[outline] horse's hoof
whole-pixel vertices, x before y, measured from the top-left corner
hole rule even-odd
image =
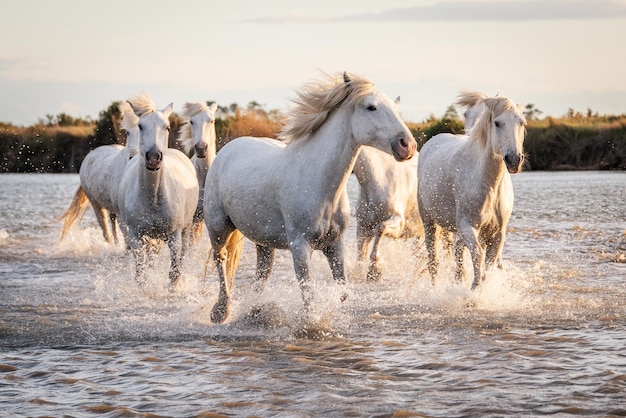
[[[223,323],[229,315],[229,306],[221,304],[216,304],[213,308],[211,314],[211,321],[214,323]]]

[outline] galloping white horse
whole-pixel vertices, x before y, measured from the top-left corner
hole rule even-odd
[[[416,151],[416,143],[405,123],[401,119],[393,102],[375,88],[371,81],[344,73],[343,77],[330,77],[304,85],[294,102],[294,107],[280,136],[285,142],[267,138],[242,137],[230,142],[217,155],[208,173],[205,191],[204,214],[220,281],[219,299],[212,309],[211,320],[221,323],[228,317],[232,284],[243,242],[242,234],[255,243],[257,251],[257,290],[262,291],[272,268],[276,249],[290,249],[305,306],[309,306],[312,298],[309,280],[309,260],[313,250],[321,250],[329,262],[334,279],[342,285],[345,281],[343,237],[349,219],[349,204],[346,185],[361,146],[369,145],[391,154],[399,161],[411,158]]]
[[[130,158],[138,152],[139,132],[137,125],[137,118],[127,102],[121,102],[118,106],[122,118],[121,122],[122,128],[126,130],[127,135],[126,144],[123,148],[120,144],[101,146],[91,151],[84,159],[79,170],[80,184],[70,206],[63,216],[64,223],[61,240],[67,232],[82,216],[87,207],[91,203],[105,239],[108,243],[118,242],[117,231],[117,193],[120,181],[125,167]]]
[[[423,229],[417,205],[417,171],[418,157],[417,153],[411,160],[399,163],[390,155],[375,148],[369,147],[363,147],[360,151],[353,169],[355,175],[359,184],[359,196],[356,210],[357,228],[356,234],[357,238],[358,260],[361,264],[366,256],[369,244],[373,240],[367,275],[368,280],[375,281],[379,279],[382,273],[382,267],[379,254],[380,240],[384,235],[394,238],[405,238],[417,237],[423,234]]]
[[[194,238],[198,239],[201,234],[204,223],[203,209],[204,193],[204,188],[206,176],[216,154],[216,147],[215,114],[218,105],[214,103],[209,106],[203,102],[187,102],[184,106],[181,116],[187,119],[188,123],[182,125],[179,131],[179,136],[178,140],[187,154],[194,148],[194,154],[191,159],[196,171],[199,188],[198,204],[194,216]]]
[[[439,134],[430,139],[421,149],[418,170],[418,204],[424,227],[426,244],[429,256],[429,270],[434,284],[438,269],[438,258],[436,241],[438,227],[458,233],[455,241],[456,279],[461,280],[463,273],[463,251],[466,246],[471,254],[474,273],[472,289],[476,289],[485,278],[485,269],[498,262],[504,244],[506,227],[512,211],[514,197],[510,174],[520,171],[524,158],[523,149],[526,122],[522,113],[512,101],[503,96],[483,99],[484,109],[477,122],[470,130],[469,137],[463,135]]]
[[[130,99],[129,103],[139,119],[138,125],[140,130],[139,154],[133,157],[127,165],[122,178],[118,194],[120,213],[120,221],[127,243],[133,254],[136,264],[136,279],[141,286],[145,281],[145,265],[149,255],[149,240],[161,240],[167,242],[170,252],[170,267],[169,276],[171,289],[176,284],[180,276],[180,268],[184,252],[189,243],[194,213],[197,205],[198,185],[193,165],[187,156],[178,150],[167,147],[170,124],[168,119],[174,105],[170,105],[159,111],[149,97],[143,94]]]

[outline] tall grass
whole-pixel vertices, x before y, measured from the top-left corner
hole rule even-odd
[[[608,116],[571,114],[562,118],[549,118],[529,121],[524,149],[527,155],[525,170],[570,170],[581,169],[626,170],[626,115]],[[47,124],[40,123],[29,127],[16,127],[10,124],[0,123],[0,172],[77,172],[83,159],[90,150],[101,145],[113,143],[124,143],[125,137],[120,130],[116,102],[105,111],[101,112],[99,120],[74,126]],[[275,110],[268,111],[252,101],[245,109],[234,104],[227,108],[220,108],[216,125],[218,141],[218,150],[229,141],[240,136],[255,136],[276,137],[284,122],[284,115]],[[442,118],[431,117],[420,123],[410,122],[406,123],[418,142],[419,149],[431,137],[442,132],[463,133],[463,122],[454,116],[447,115]],[[183,119],[174,113],[169,120],[172,124],[170,146],[177,147],[176,134]]]

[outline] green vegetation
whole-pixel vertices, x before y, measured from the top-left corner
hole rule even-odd
[[[626,170],[626,115],[602,116],[589,110],[584,114],[571,110],[561,118],[538,118],[542,113],[531,104],[526,106],[524,113],[528,120],[527,135],[524,148],[527,154],[526,170],[567,170],[586,169],[609,170]],[[83,159],[90,150],[98,146],[116,143],[124,144],[126,134],[120,130],[118,105],[115,101],[106,109],[102,111],[96,121],[73,118],[66,114],[46,115],[46,119],[30,127],[21,127],[0,123],[0,172],[33,172],[72,173],[77,172]],[[218,140],[218,150],[229,141],[237,137],[246,135],[275,137],[282,126],[283,114],[276,110],[267,110],[254,100],[244,108],[234,104],[227,107],[219,107],[216,128]],[[407,122],[420,147],[432,136],[440,132],[463,133],[463,122],[454,106],[450,106],[442,117],[431,116],[421,123]],[[170,147],[177,147],[176,136],[183,120],[174,113],[170,118],[171,128]]]

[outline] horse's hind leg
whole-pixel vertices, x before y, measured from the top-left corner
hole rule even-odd
[[[95,205],[92,203],[97,221],[102,230],[103,236],[107,243],[112,244],[114,240],[110,227],[108,219],[109,219],[109,214],[108,210],[98,205]]]
[[[485,268],[488,269],[495,264],[499,270],[503,268],[502,261],[502,249],[504,244],[505,236],[505,231],[500,231],[493,236],[491,240],[488,244],[486,249],[485,264]]]
[[[117,214],[113,213],[114,212],[109,212],[109,216],[111,232],[112,232],[113,240],[116,245],[119,243],[118,234],[118,229]]]
[[[275,258],[275,248],[259,245],[257,243],[256,247],[257,255],[256,278],[256,288],[257,292],[261,293],[264,289],[268,278],[272,271],[273,265]]]

